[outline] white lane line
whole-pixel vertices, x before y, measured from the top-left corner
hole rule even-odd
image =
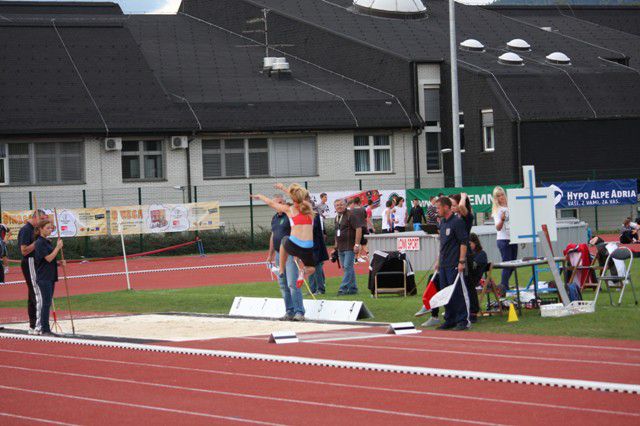
[[[355,333],[351,335],[342,336],[336,335],[333,337],[307,337],[303,334],[298,335],[300,341],[310,343],[322,342],[335,341],[356,340],[365,339],[370,339],[384,337],[389,337],[389,335],[383,334],[373,334],[359,333]],[[260,338],[259,340],[264,340],[264,338]],[[320,336],[319,334],[315,336]]]
[[[622,366],[627,367],[640,367],[640,363],[629,363],[609,361],[587,360],[572,358],[536,357],[532,356],[503,354],[463,351],[457,351],[441,349],[414,348],[408,347],[386,346],[356,344],[334,343],[318,341],[307,341],[304,343],[312,343],[330,346],[358,348],[377,349],[414,352],[439,353],[461,355],[485,357],[530,360],[548,362],[575,363],[602,365]],[[263,340],[261,339],[246,337],[241,337],[238,339]]]
[[[81,374],[40,369],[29,368],[14,366],[0,365],[0,369],[11,369],[35,373],[47,374],[98,380],[167,389],[208,394],[228,396],[237,398],[261,400],[291,404],[295,404],[326,408],[327,409],[339,409],[377,414],[443,421],[470,424],[485,425],[489,426],[498,424],[479,421],[446,417],[426,415],[421,414],[354,406],[320,402],[297,399],[293,399],[235,392],[222,391],[209,389],[197,388],[165,384],[128,379],[124,379],[86,374]]]
[[[412,374],[428,376],[515,383],[559,387],[640,394],[640,385],[586,380],[557,378],[549,377],[477,371],[448,369],[361,362],[268,354],[231,351],[201,349],[141,344],[77,339],[0,333],[0,338],[12,340],[32,341],[46,343],[56,343],[105,348],[116,348],[152,352],[203,356],[305,365],[352,369],[368,371],[379,371],[402,374]]]
[[[474,342],[496,344],[503,344],[522,345],[537,346],[552,347],[571,348],[590,349],[620,351],[640,352],[640,348],[627,348],[611,346],[590,345],[563,343],[533,342],[527,341],[518,341],[486,339],[464,338],[443,337],[437,336],[414,335],[399,336],[403,338],[418,339],[442,340],[459,342],[465,344],[469,342]]]
[[[38,418],[30,416],[23,416],[11,413],[0,412],[0,416],[8,417],[23,420],[30,421],[36,423],[42,423],[58,425],[67,426],[77,426],[77,424],[61,422],[47,419]]]
[[[489,398],[447,393],[411,390],[359,385],[354,384],[301,379],[245,373],[175,366],[164,364],[157,364],[87,357],[53,354],[49,353],[31,352],[0,349],[0,352],[64,359],[106,363],[126,366],[147,367],[165,370],[172,370],[202,374],[207,374],[276,381],[335,387],[382,392],[459,399],[487,402],[493,404],[497,403],[517,405],[541,408],[557,409],[589,413],[640,417],[640,413],[582,407],[578,407],[535,402],[510,400],[502,398]]]
[[[13,391],[29,393],[40,395],[50,396],[97,403],[111,405],[122,406],[132,408],[137,408],[155,411],[165,412],[177,414],[233,421],[243,423],[248,423],[275,426],[280,426],[280,424],[228,416],[174,409],[162,407],[131,403],[87,397],[62,393],[36,390],[10,386],[0,385],[0,389],[4,389]]]

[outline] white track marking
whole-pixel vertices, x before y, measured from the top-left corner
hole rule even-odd
[[[38,418],[30,416],[23,416],[11,413],[0,412],[0,416],[9,417],[29,421],[36,423],[43,423],[59,425],[66,426],[76,426],[76,424],[70,423],[61,422],[47,419]]]
[[[167,408],[163,407],[129,403],[81,396],[61,393],[35,390],[3,385],[0,385],[0,389],[4,389],[9,390],[36,394],[84,401],[112,405],[156,411],[210,418],[219,419],[244,423],[248,423],[275,426],[279,426],[280,424],[228,416],[217,415],[206,413],[197,412]]]
[[[570,358],[536,357],[532,356],[488,353],[465,351],[457,351],[441,349],[432,349],[389,346],[363,345],[340,343],[334,343],[318,341],[306,341],[305,343],[313,343],[322,345],[357,348],[380,349],[401,351],[416,352],[439,353],[462,355],[475,356],[482,356],[486,357],[531,360],[547,362],[578,363],[632,367],[640,367],[640,363],[629,363],[609,361],[585,360]],[[239,337],[239,339],[262,340],[257,338],[249,337]]]
[[[627,412],[611,410],[568,406],[534,402],[480,397],[464,395],[412,390],[388,388],[353,384],[300,379],[235,372],[175,366],[169,365],[105,359],[99,358],[41,353],[0,349],[0,352],[14,353],[24,355],[86,361],[131,366],[156,368],[163,370],[170,370],[236,377],[242,377],[294,383],[298,383],[375,391],[414,395],[439,397],[487,402],[493,404],[497,403],[518,405],[541,408],[555,409],[602,414],[618,415],[636,417],[640,417],[640,413]]]
[[[609,346],[592,345],[555,343],[540,342],[518,341],[490,339],[459,338],[447,337],[431,336],[419,335],[407,335],[405,336],[400,336],[412,339],[421,339],[440,340],[455,341],[463,343],[474,342],[497,344],[497,343],[519,345],[542,346],[553,347],[591,349],[604,350],[621,351],[640,352],[640,348],[628,348]]]
[[[306,338],[304,334],[300,334],[298,335],[300,342],[314,343],[319,342],[338,341],[353,340],[368,339],[384,337],[390,337],[386,334],[376,334],[356,333],[352,333],[352,334],[339,337],[316,337]],[[261,338],[260,340],[265,340]]]
[[[169,389],[174,390],[227,396],[239,398],[261,400],[291,404],[295,404],[326,408],[327,409],[340,409],[352,411],[364,412],[374,414],[416,418],[452,422],[485,425],[496,425],[496,423],[491,423],[471,420],[403,412],[371,408],[303,400],[242,393],[238,392],[232,392],[165,384],[127,379],[122,379],[110,377],[54,371],[49,370],[0,365],[0,368],[12,369],[43,374],[60,375],[64,376],[98,380],[135,385]]]
[[[163,353],[206,356],[224,358],[308,365],[369,371],[379,371],[403,374],[412,374],[439,377],[444,377],[535,385],[604,391],[640,394],[640,385],[586,380],[568,379],[526,375],[476,371],[447,369],[360,362],[256,353],[165,346],[91,340],[0,333],[0,338],[48,343],[57,343],[107,348],[116,348]]]

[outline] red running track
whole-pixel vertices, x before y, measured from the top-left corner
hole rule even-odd
[[[353,340],[306,342],[296,345],[275,345],[267,343],[266,337],[209,340],[203,341],[173,342],[166,345],[185,347],[283,355],[338,360],[436,368],[514,374],[632,384],[640,384],[640,342],[593,339],[495,335],[491,333],[424,331],[420,334],[406,336],[384,335],[377,337]]]
[[[245,266],[138,274],[130,275],[132,288],[138,290],[169,289],[273,281],[272,276],[264,265]],[[267,252],[245,252],[237,253],[208,255],[204,257],[196,256],[170,257],[148,257],[131,259],[128,263],[129,271],[135,271],[166,268],[175,268],[262,262],[267,258]],[[124,274],[115,276],[74,279],[68,281],[71,295],[116,291],[128,289]],[[119,272],[124,272],[124,263],[120,260],[93,262],[68,264],[66,268],[68,276]],[[28,298],[25,284],[14,284],[12,285],[0,285],[0,301],[19,300]],[[6,282],[24,280],[19,266],[12,263]],[[341,276],[342,272],[334,263],[324,262],[325,274],[329,277]],[[360,263],[356,267],[356,273],[367,273],[367,264]],[[58,294],[63,289],[59,286]],[[59,270],[60,278],[63,272]]]
[[[22,424],[26,418],[77,424],[233,424],[237,423],[306,425],[349,424],[423,424],[427,422],[442,424],[545,424],[582,425],[611,423],[616,425],[637,424],[640,420],[640,396],[634,395],[431,377],[207,357],[2,339],[0,348],[0,415],[3,424]]]

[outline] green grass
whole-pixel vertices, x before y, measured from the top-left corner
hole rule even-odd
[[[123,291],[74,296],[71,300],[74,311],[147,313],[152,312],[168,312],[227,313],[235,296],[280,297],[276,283],[268,282],[167,290],[137,291]],[[634,305],[630,288],[628,287],[621,307],[613,307],[609,305],[609,298],[606,292],[601,292],[595,314],[585,314],[562,318],[541,318],[538,310],[524,310],[518,323],[507,323],[507,315],[482,318],[472,329],[485,332],[629,339],[640,339],[640,307]],[[358,276],[359,295],[353,296],[336,297],[340,279],[334,278],[327,280],[327,293],[324,298],[340,300],[362,300],[375,316],[374,320],[384,322],[413,321],[417,326],[427,319],[412,316],[421,307],[421,296],[403,298],[396,296],[382,296],[377,299],[371,298],[366,286],[367,276]],[[24,307],[24,301],[0,302],[0,307]],[[634,266],[632,276],[635,282],[640,285],[640,267]],[[59,297],[55,299],[59,310],[66,305],[66,300]],[[523,268],[520,272],[520,283],[526,283],[528,279]],[[584,295],[586,299],[592,299],[594,292],[588,289]],[[419,288],[420,296],[424,289],[424,282]],[[425,274],[421,272],[416,275],[418,280]],[[58,287],[58,295],[62,296],[62,287]],[[620,293],[614,292],[614,301]],[[542,273],[541,279],[548,278]]]

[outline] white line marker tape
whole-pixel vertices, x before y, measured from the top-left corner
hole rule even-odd
[[[194,270],[213,269],[235,267],[246,267],[266,264],[266,262],[246,262],[248,263],[226,264],[216,264],[210,265],[190,266],[141,270],[130,270],[128,273],[130,275],[165,272],[170,272],[190,270]],[[114,272],[102,273],[88,274],[68,276],[67,279],[73,279],[94,278],[115,276],[126,275],[126,272],[122,271],[120,272]],[[20,280],[18,281],[12,281],[0,283],[0,286],[6,285],[25,284],[25,280]]]
[[[176,354],[195,355],[237,359],[263,361],[327,367],[409,374],[460,379],[465,379],[546,386],[612,392],[640,394],[640,385],[547,377],[446,369],[348,361],[289,356],[253,353],[162,346],[69,338],[63,338],[23,335],[0,333],[0,338],[20,340],[81,345],[97,347],[128,349],[143,351]]]

